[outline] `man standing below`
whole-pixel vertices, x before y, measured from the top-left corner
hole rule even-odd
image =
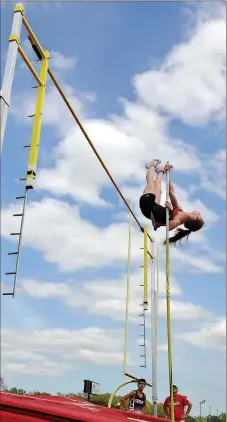
[[[138,389],[131,392],[122,398],[120,400],[124,409],[127,411],[128,410],[132,411],[133,412],[141,414],[145,412],[144,411],[146,406],[146,396],[144,392],[143,391],[146,385],[146,380],[144,379],[139,379],[138,382]],[[126,401],[126,400],[130,399],[129,404],[129,410],[128,408]]]
[[[173,392],[174,412],[174,418],[176,422],[180,422],[187,418],[192,408],[192,405],[190,401],[185,396],[178,394],[178,387],[175,385],[173,385]],[[163,405],[163,409],[167,418],[171,420],[171,399],[170,397],[171,396],[167,397]],[[185,410],[186,406],[187,408],[185,412]]]

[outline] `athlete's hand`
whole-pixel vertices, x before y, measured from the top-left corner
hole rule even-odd
[[[173,167],[171,164],[167,163],[166,162],[164,169],[165,172],[167,172],[167,171],[172,169]]]
[[[184,414],[181,419],[184,420],[186,419],[188,415]]]
[[[165,202],[165,207],[170,210],[173,210],[173,208],[172,204],[168,201]]]

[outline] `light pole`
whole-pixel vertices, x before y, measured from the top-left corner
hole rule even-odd
[[[205,402],[205,400],[203,400],[199,402],[200,408],[200,422],[201,422],[202,418],[202,404],[206,403]]]
[[[211,421],[211,406],[209,406],[209,414],[207,419],[208,421],[209,422]]]

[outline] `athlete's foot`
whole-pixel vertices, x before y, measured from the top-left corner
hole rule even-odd
[[[146,169],[149,169],[152,165],[155,169],[160,163],[161,165],[161,160],[159,159],[154,159],[154,160],[150,162],[146,165]]]

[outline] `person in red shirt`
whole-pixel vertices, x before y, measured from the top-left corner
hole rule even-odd
[[[178,387],[175,385],[173,385],[173,391],[174,411],[174,418],[176,422],[180,422],[184,420],[189,414],[192,408],[192,403],[186,398],[188,397],[178,394]],[[165,400],[164,404],[163,405],[163,409],[167,418],[170,419],[171,417],[171,399],[169,395]]]

